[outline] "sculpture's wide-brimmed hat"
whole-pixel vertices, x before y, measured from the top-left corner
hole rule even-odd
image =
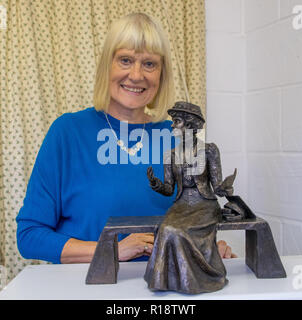
[[[183,101],[179,101],[174,104],[173,108],[172,108],[167,111],[170,116],[172,114],[170,113],[176,111],[180,111],[192,114],[198,116],[204,123],[205,121],[205,120],[201,111],[201,108],[198,106],[188,102]]]

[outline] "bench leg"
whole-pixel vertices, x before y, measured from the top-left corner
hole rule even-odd
[[[263,224],[259,225],[256,229],[252,230],[246,230],[246,252],[245,259],[246,263],[249,267],[255,274],[257,278],[282,278],[286,277],[286,274],[275,245],[271,230],[267,222],[263,222]]]
[[[86,277],[86,284],[113,284],[117,282],[117,276],[119,267],[118,258],[117,235],[103,231],[98,242],[97,246]]]

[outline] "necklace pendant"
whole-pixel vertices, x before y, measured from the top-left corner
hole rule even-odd
[[[117,136],[110,123],[106,113],[104,112],[107,122],[110,128],[117,140],[117,144],[121,149],[129,154],[129,155],[134,156],[143,146],[142,142],[141,141],[137,142],[133,148],[127,148],[122,140],[118,139]],[[145,123],[144,122],[143,132],[141,138],[142,141],[143,139],[144,131],[145,127]]]
[[[129,155],[133,156],[137,153],[136,152],[133,148],[132,148],[128,149],[128,151]]]
[[[121,147],[125,146],[124,145],[124,142],[121,140],[117,140],[117,145]]]

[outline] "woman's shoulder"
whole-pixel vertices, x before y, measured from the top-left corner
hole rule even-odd
[[[83,121],[86,122],[93,118],[93,113],[94,109],[93,107],[89,107],[82,110],[71,112],[66,112],[60,115],[55,119],[51,125],[51,127],[58,129],[61,127],[65,128],[67,126],[72,126],[77,123],[82,123],[83,125]]]
[[[74,131],[84,127],[89,128],[93,120],[93,108],[88,108],[73,112],[67,112],[62,114],[55,119],[50,125],[46,136],[51,137],[55,137],[70,136]]]
[[[67,122],[73,120],[78,120],[80,121],[86,118],[87,118],[91,117],[94,112],[94,108],[92,107],[88,107],[86,108],[81,110],[70,112],[66,112],[60,115],[55,121],[56,122]]]

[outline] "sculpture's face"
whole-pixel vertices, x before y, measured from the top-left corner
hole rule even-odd
[[[172,117],[172,120],[173,122],[171,126],[173,128],[173,132],[172,130],[174,136],[180,136],[184,135],[186,126],[185,124],[185,120],[183,116],[179,113],[178,113]]]
[[[172,117],[172,119],[173,123],[171,127],[173,128],[173,135],[176,136],[184,136],[186,130],[190,129],[190,130],[194,129],[194,130],[198,129],[202,129],[203,125],[203,124],[199,117],[194,116],[193,114],[182,112],[176,112]]]

